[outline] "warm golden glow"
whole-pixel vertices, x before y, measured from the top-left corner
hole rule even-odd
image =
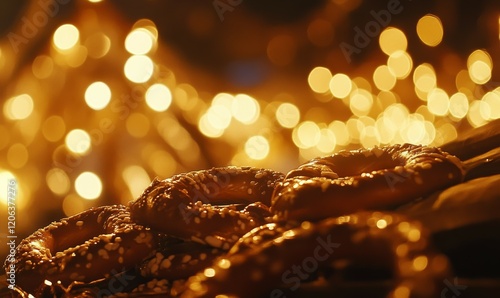
[[[246,142],[244,146],[245,153],[252,159],[256,160],[260,160],[264,159],[269,155],[270,147],[269,141],[264,137],[259,135],[255,136],[253,136],[249,138]]]
[[[329,83],[329,87],[330,91],[334,97],[341,98],[346,98],[350,93],[352,89],[352,82],[350,78],[345,74],[341,73],[336,73],[338,74],[333,75]]]
[[[325,93],[329,91],[329,87],[330,81],[332,77],[330,70],[324,67],[318,67],[320,66],[316,67],[309,73],[308,80],[309,85],[312,90],[317,93]]]
[[[145,95],[146,102],[149,107],[153,110],[157,112],[161,112],[165,111],[170,107],[172,100],[172,94],[169,88],[163,84],[154,84],[148,88]]]
[[[95,110],[101,110],[105,108],[109,103],[111,99],[112,93],[111,95],[111,90],[106,83],[102,82],[94,82],[88,86],[85,92],[85,101],[89,107]]]
[[[292,128],[296,126],[300,120],[300,112],[298,108],[298,107],[291,103],[283,103],[278,106],[275,116],[279,124],[285,128]]]
[[[142,138],[146,136],[149,131],[150,127],[150,121],[148,117],[141,113],[133,113],[127,118],[126,123],[126,128],[128,133],[132,136],[138,138]]]
[[[353,114],[357,116],[362,116],[367,115],[371,108],[373,104],[373,97],[371,93],[366,90],[362,89],[358,89],[350,94],[350,108]]]
[[[65,142],[66,147],[71,151],[75,153],[81,154],[85,154],[86,153],[90,150],[91,146],[91,139],[89,134],[85,131],[81,129],[73,129],[66,135]]]
[[[17,169],[21,168],[26,165],[27,161],[28,163],[29,154],[27,149],[26,146],[20,143],[16,143],[11,145],[7,151],[7,160],[10,166]]]
[[[136,55],[143,55],[149,53],[152,49],[155,43],[154,37],[149,30],[142,28],[137,28],[128,34],[125,40],[125,47],[127,51],[131,54]]]
[[[426,269],[428,264],[428,259],[427,257],[422,255],[423,256],[419,256],[413,259],[413,269],[416,271],[422,271]]]
[[[126,62],[124,67],[124,71],[126,78],[135,83],[144,83],[148,81],[152,76],[154,72],[154,64],[152,60],[148,57],[143,55],[134,55],[129,58]]]
[[[492,70],[490,66],[486,63],[483,61],[478,61],[480,60],[472,62],[472,63],[469,68],[469,73],[471,80],[477,84],[484,84],[488,82],[491,78],[492,73],[491,75]]]
[[[54,194],[62,196],[67,194],[69,192],[71,184],[68,176],[65,171],[62,170],[58,168],[52,168],[47,172],[46,177],[46,181],[47,185],[49,188]]]
[[[89,200],[93,200],[98,198],[101,194],[102,190],[102,183],[100,178],[95,173],[86,171],[80,174],[75,180],[74,186],[76,191],[78,195],[85,199]]]
[[[443,38],[444,31],[440,18],[432,14],[428,14],[419,19],[416,27],[417,33],[419,37],[423,43],[429,46],[434,47],[440,44]]]
[[[399,29],[392,27],[388,27],[382,31],[379,37],[379,45],[381,49],[385,54],[389,56],[396,52],[401,51],[406,51],[407,47],[407,39],[403,31]]]
[[[64,135],[66,131],[65,123],[63,118],[59,116],[53,115],[54,116],[50,116],[43,122],[42,129],[42,133],[45,138],[46,139],[51,142],[55,142],[61,139]]]
[[[108,36],[101,32],[96,32],[87,38],[84,43],[85,47],[88,51],[89,56],[96,59],[104,57],[109,51],[111,47],[111,41]]]
[[[443,116],[447,115],[449,108],[450,101],[448,96],[446,92],[442,89],[438,88],[436,88],[429,92],[427,99],[427,106],[430,112],[438,116]]]
[[[9,99],[4,103],[3,111],[6,118],[13,120],[20,120],[28,118],[32,113],[34,108],[34,104],[33,100],[31,96],[27,94],[23,94],[16,96]]]
[[[137,198],[151,182],[151,179],[146,171],[143,167],[136,165],[128,165],[122,172],[122,178],[129,190],[131,198]]]
[[[382,66],[377,67],[374,72],[373,75],[373,80],[375,84],[378,89],[384,91],[388,91],[395,87],[396,82],[396,78],[395,74],[391,71],[389,67],[385,65],[380,65]]]
[[[74,47],[78,44],[80,34],[78,29],[74,25],[70,24],[65,24],[58,27],[54,33],[53,40],[55,47],[60,50],[68,50]]]
[[[449,110],[450,114],[454,117],[460,119],[464,118],[466,116],[469,109],[469,102],[467,97],[464,93],[458,92],[457,92],[450,97]]]
[[[489,114],[487,119],[490,120],[500,119],[500,88],[498,88],[494,91],[486,93],[481,100],[484,104],[488,106]]]
[[[54,65],[53,60],[51,57],[45,55],[41,55],[37,57],[36,57],[32,64],[32,69],[34,76],[38,78],[39,79],[44,79],[49,77],[52,73],[54,69]]]
[[[296,126],[293,131],[292,137],[294,142],[297,147],[302,148],[309,148],[315,146],[319,142],[320,138],[320,129],[317,124],[311,121],[305,121]]]
[[[245,94],[237,94],[232,101],[231,106],[232,116],[237,120],[244,124],[251,124],[255,122],[259,118],[260,114],[260,107],[258,101],[252,97]]]
[[[410,55],[406,52],[402,51],[396,51],[391,54],[388,58],[387,64],[389,69],[393,75],[399,79],[403,79],[407,77],[410,73],[412,69],[413,65],[412,59]]]

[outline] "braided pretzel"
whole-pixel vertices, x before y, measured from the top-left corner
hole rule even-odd
[[[121,205],[93,208],[73,216],[63,219],[37,231],[20,242],[16,249],[16,258],[13,265],[16,269],[16,284],[25,291],[32,293],[43,284],[44,280],[54,283],[58,282],[66,286],[75,281],[89,282],[108,276],[110,272],[119,272],[125,269],[133,267],[154,252],[158,242],[157,235],[146,228],[131,222],[128,209]]]
[[[182,297],[260,297],[292,297],[293,293],[316,276],[321,275],[328,280],[327,272],[337,265],[349,263],[360,264],[369,268],[373,266],[382,272],[391,271],[395,285],[387,297],[437,297],[442,287],[442,283],[449,273],[449,265],[446,257],[435,252],[430,248],[426,233],[418,222],[407,221],[400,215],[377,212],[361,212],[352,215],[328,219],[315,223],[303,222],[299,227],[282,232],[273,224],[257,228],[243,237],[227,255],[216,260],[213,265],[189,279]]]
[[[284,181],[278,185],[273,196],[271,210],[279,219],[306,220],[317,220],[333,216],[338,216],[362,210],[381,210],[395,207],[459,182],[463,179],[464,169],[459,159],[437,148],[407,144],[348,151],[343,151],[330,156],[314,159],[287,174]]]
[[[265,218],[270,215],[268,208],[274,188],[276,182],[283,178],[283,174],[271,170],[246,167],[233,167],[216,168],[191,172],[177,175],[162,181],[155,179],[139,198],[130,204],[132,217],[139,223],[172,236],[205,244],[226,250],[243,235],[255,227],[265,223]]]

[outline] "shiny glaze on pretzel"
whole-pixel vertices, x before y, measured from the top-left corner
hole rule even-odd
[[[327,219],[314,223],[305,221],[295,228],[282,232],[274,223],[257,228],[241,238],[228,254],[216,260],[213,265],[189,279],[182,297],[240,297],[289,297],[300,288],[301,284],[306,283],[319,276],[329,281],[327,273],[349,264],[362,265],[367,268],[375,268],[384,272],[392,272],[392,279],[395,283],[387,297],[437,297],[442,289],[442,282],[449,274],[449,265],[446,257],[437,253],[430,248],[426,233],[418,222],[410,221],[399,215],[379,212],[361,212],[351,215]]]
[[[244,234],[253,228],[264,223],[266,218],[270,215],[268,208],[276,182],[282,180],[284,175],[271,170],[248,167],[242,167],[228,166],[179,174],[164,180],[155,179],[139,198],[130,204],[132,217],[139,223],[172,236],[205,244],[226,250]]]
[[[283,182],[278,185],[273,196],[271,210],[279,220],[317,220],[333,216],[338,216],[362,210],[384,210],[401,205],[445,187],[450,186],[462,181],[464,174],[464,169],[459,159],[437,148],[408,144],[404,144],[349,151],[342,151],[330,156],[314,159],[289,172]]]
[[[16,282],[25,292],[32,293],[46,281],[53,283],[59,282],[66,286],[75,281],[89,282],[99,279],[135,266],[154,252],[158,242],[157,235],[146,228],[131,221],[128,209],[121,205],[93,208],[73,216],[65,218],[37,231],[20,242],[16,249],[16,258],[14,263],[16,270]]]

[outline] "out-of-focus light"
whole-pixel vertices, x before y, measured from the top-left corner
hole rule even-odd
[[[377,129],[373,126],[365,126],[361,132],[360,137],[360,142],[362,146],[362,147],[367,148],[372,148],[372,147],[380,145],[380,137]]]
[[[42,127],[42,133],[45,138],[46,139],[51,142],[55,142],[59,140],[63,137],[66,130],[65,123],[62,117],[53,115],[49,117],[43,122]]]
[[[217,138],[223,135],[224,131],[224,129],[217,127],[216,127],[212,125],[211,121],[209,121],[208,116],[209,115],[205,114],[200,117],[200,118],[198,122],[198,128],[201,133],[206,136],[212,138]]]
[[[88,207],[86,203],[87,200],[81,200],[83,199],[79,196],[73,193],[72,193],[64,197],[62,204],[62,209],[65,215],[67,216],[71,216],[79,213],[84,211],[88,209]]]
[[[213,105],[207,110],[206,114],[207,120],[211,125],[211,126],[215,128],[224,130],[228,127],[231,121],[232,115],[230,110],[226,107],[222,105]]]
[[[136,198],[140,196],[143,191],[151,182],[151,180],[145,169],[140,166],[132,165],[125,168],[122,173],[122,177],[126,184],[130,192],[132,198]]]
[[[26,94],[21,94],[21,95],[13,97],[7,100],[4,104],[3,111],[6,118],[14,120],[20,120],[28,118],[32,114],[34,107],[33,100],[30,95]]]
[[[450,114],[454,117],[460,119],[464,118],[467,114],[469,109],[469,102],[467,97],[464,93],[458,92],[457,92],[450,97],[450,101],[449,110]]]
[[[7,162],[14,168],[21,168],[26,165],[27,161],[28,161],[29,155],[27,148],[23,144],[19,143],[15,143],[17,144],[12,144],[9,148],[7,152]]]
[[[407,39],[403,31],[399,29],[392,27],[388,27],[382,31],[379,37],[379,45],[381,49],[385,54],[389,56],[396,52],[401,51],[406,51],[407,47]]]
[[[352,89],[352,82],[350,78],[346,74],[340,73],[335,73],[337,74],[333,75],[329,83],[329,87],[330,91],[334,97],[341,98],[346,98],[350,93]]]
[[[491,92],[487,92],[483,97],[481,101],[483,102],[487,105],[490,112],[489,115],[489,120],[499,119],[500,117],[500,90],[497,88],[496,90]]]
[[[149,53],[153,47],[155,42],[154,36],[152,35],[150,31],[143,28],[137,28],[130,32],[127,36],[125,40],[125,47],[128,52],[134,55],[143,55]]]
[[[66,172],[61,169],[57,168],[52,168],[47,172],[46,177],[46,181],[47,185],[51,191],[55,194],[60,196],[65,195],[69,192],[70,188],[70,180]]]
[[[154,70],[154,64],[152,60],[148,57],[143,55],[132,55],[126,62],[124,67],[124,71],[126,78],[135,83],[143,83],[148,81],[152,77]]]
[[[484,107],[480,106],[485,104],[480,100],[474,100],[470,103],[469,112],[467,115],[467,119],[471,126],[475,128],[475,127],[479,127],[487,123],[489,121],[483,117],[484,111]],[[483,112],[480,111],[483,109]]]
[[[425,63],[416,67],[413,74],[413,81],[416,89],[422,92],[427,93],[436,87],[437,81],[436,75],[434,69],[430,64]],[[426,98],[420,98],[424,100]]]
[[[79,41],[79,30],[74,25],[70,24],[65,24],[58,27],[54,33],[53,40],[55,46],[60,50],[68,50],[74,47]]]
[[[145,115],[141,113],[131,113],[133,114],[129,115],[126,121],[126,128],[128,133],[132,136],[137,138],[141,138],[145,136],[146,136],[149,131],[150,127],[150,122],[149,118]]]
[[[111,90],[108,85],[103,82],[94,82],[88,86],[85,92],[85,101],[89,107],[95,110],[101,110],[105,108],[109,103],[112,97]]]
[[[104,1],[102,0],[88,0],[89,2],[94,3],[98,3]]]
[[[231,109],[233,117],[237,120],[245,124],[250,124],[255,122],[259,118],[260,114],[260,107],[258,101],[252,97],[245,94],[237,94],[232,102]]]
[[[85,41],[84,44],[88,51],[88,55],[91,57],[96,59],[104,57],[109,51],[111,47],[111,42],[110,38],[103,33],[101,32],[96,32],[88,37]]]
[[[292,135],[292,139],[297,147],[304,149],[310,148],[316,146],[320,139],[320,129],[316,123],[311,121],[304,121],[294,128]]]
[[[350,137],[346,126],[345,123],[338,120],[335,120],[329,124],[328,128],[333,132],[335,136],[335,140],[337,145],[344,146],[348,145],[350,141]]]
[[[469,73],[471,80],[477,84],[484,84],[488,82],[491,78],[491,73],[492,71],[489,65],[483,61],[475,61],[470,65],[469,69]]]
[[[391,54],[388,58],[387,65],[392,73],[399,79],[404,79],[409,75],[411,71],[413,66],[413,62],[410,56],[407,52],[401,51],[396,51]]]
[[[9,189],[10,188],[14,187],[15,186],[9,182],[13,180],[15,184],[17,184],[15,175],[9,171],[4,170],[0,170],[0,203],[7,205],[9,201],[8,199]]]
[[[49,56],[44,55],[40,55],[35,58],[32,64],[32,71],[35,77],[39,79],[44,79],[48,77],[52,74],[54,67],[53,59]]]
[[[308,83],[310,87],[314,92],[319,93],[324,93],[328,92],[329,88],[330,81],[332,77],[330,70],[324,67],[320,67],[318,66],[313,69],[309,74],[308,79]]]
[[[437,46],[442,41],[443,35],[444,30],[440,19],[434,15],[428,14],[419,19],[416,26],[417,33],[422,42],[427,45],[433,47]]]
[[[373,103],[373,97],[371,93],[363,89],[357,89],[357,90],[351,93],[350,98],[349,105],[350,103],[350,108],[353,114],[359,117],[362,116],[367,115],[372,107]]]
[[[387,65],[382,65],[378,67],[374,70],[373,76],[373,80],[375,84],[378,89],[384,91],[388,91],[395,87],[396,81],[396,77],[394,74]]]
[[[158,112],[162,112],[167,110],[170,106],[172,101],[172,94],[170,90],[166,85],[162,84],[154,84],[148,88],[145,95],[146,102],[149,107],[153,110]]]
[[[95,173],[86,171],[80,174],[75,180],[74,186],[77,194],[83,198],[88,200],[92,200],[96,199],[101,195],[102,191],[102,183],[100,178]]]
[[[276,111],[276,118],[278,122],[282,127],[287,128],[292,128],[296,126],[300,120],[300,111],[297,106],[291,103],[283,103],[278,106],[278,107]]]
[[[335,150],[336,144],[336,138],[334,133],[331,129],[327,128],[322,128],[320,131],[320,138],[316,146],[316,147],[320,152],[325,153],[331,153]]]
[[[448,114],[450,101],[448,96],[446,92],[442,89],[438,88],[436,88],[429,92],[427,99],[427,104],[429,111],[435,115],[440,116],[444,116]]]
[[[257,160],[261,160],[267,157],[269,153],[270,149],[270,145],[268,140],[264,137],[259,135],[255,136],[253,136],[248,139],[245,144],[244,149],[246,154],[252,159]]]
[[[86,131],[79,129],[73,129],[66,135],[65,142],[66,147],[71,151],[75,153],[81,154],[85,154],[86,153],[90,150],[91,146],[91,140],[90,136]]]

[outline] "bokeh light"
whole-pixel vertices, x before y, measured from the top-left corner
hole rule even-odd
[[[245,152],[251,159],[260,160],[261,160],[267,157],[269,153],[270,149],[270,145],[268,140],[263,136],[257,135],[259,136],[253,136],[248,139],[245,144],[244,148]]]
[[[86,171],[80,174],[75,180],[74,186],[77,194],[83,198],[88,200],[92,200],[96,199],[101,195],[103,187],[101,179],[95,173]]]
[[[73,129],[66,135],[65,142],[67,148],[74,153],[83,154],[87,153],[90,150],[91,146],[91,139],[89,134],[85,131],[81,129]]]
[[[300,120],[300,112],[299,108],[295,105],[291,103],[281,103],[277,109],[276,112],[276,118],[280,125],[285,128],[292,128],[296,126]]]
[[[127,51],[131,54],[138,55],[143,55],[149,53],[152,49],[154,45],[155,41],[154,37],[149,30],[142,28],[137,28],[128,34],[125,40],[125,47]]]
[[[124,71],[126,78],[135,83],[144,83],[148,81],[152,76],[154,72],[154,64],[152,60],[148,56],[142,55],[132,55],[126,62],[124,67]]]
[[[389,56],[399,51],[406,51],[408,42],[404,32],[397,28],[392,27],[388,27],[382,31],[379,37],[379,45],[381,49],[385,54]]]
[[[324,93],[328,92],[329,88],[330,81],[332,77],[330,70],[324,67],[316,67],[310,71],[308,78],[308,82],[310,87],[314,92],[319,93]]]
[[[6,118],[14,120],[20,120],[25,119],[31,115],[33,111],[34,107],[34,103],[32,97],[27,94],[23,94],[16,96],[9,99],[4,103],[3,111]]]
[[[158,112],[162,112],[167,110],[170,106],[172,101],[172,94],[170,90],[166,85],[157,83],[152,85],[147,89],[145,97],[147,105],[153,110]]]
[[[335,73],[337,74],[333,75],[329,83],[329,89],[333,96],[341,99],[347,97],[350,93],[352,89],[352,82],[350,78],[346,74],[340,73]]]
[[[84,95],[87,105],[91,108],[95,110],[101,110],[105,108],[109,103],[111,99],[112,93],[111,95],[111,90],[107,84],[99,81],[100,82],[95,82],[89,85],[86,90]]]
[[[443,38],[444,31],[440,18],[434,15],[428,14],[419,19],[416,28],[417,34],[423,43],[429,46],[434,47],[440,44]]]
[[[57,28],[53,36],[53,41],[56,48],[63,51],[68,50],[74,47],[78,44],[79,40],[80,33],[77,27],[71,24],[65,24]]]

